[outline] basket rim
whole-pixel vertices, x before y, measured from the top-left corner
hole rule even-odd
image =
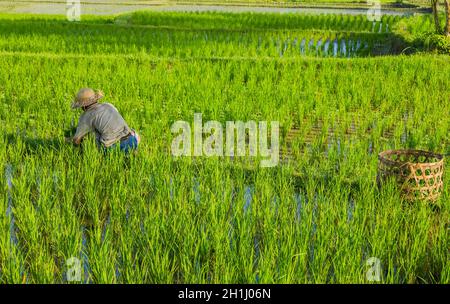
[[[411,149],[397,149],[393,150],[387,150],[379,153],[377,158],[381,161],[392,164],[400,166],[404,166],[410,164],[417,164],[428,165],[432,166],[441,164],[445,161],[445,156],[442,154],[437,153],[423,150]],[[389,159],[385,156],[391,155],[389,154],[394,154],[394,152],[399,154],[416,153],[421,153],[429,155],[439,160],[440,161],[427,163],[428,162],[409,162],[397,161]]]

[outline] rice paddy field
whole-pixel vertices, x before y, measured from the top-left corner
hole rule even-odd
[[[125,15],[101,17],[84,16],[81,22],[67,22],[63,16],[0,15],[0,169],[2,180],[0,208],[0,283],[71,283],[67,275],[69,258],[80,260],[82,283],[450,283],[449,234],[450,183],[445,183],[443,195],[437,203],[405,202],[392,182],[380,188],[376,184],[378,153],[388,149],[415,148],[450,155],[450,64],[448,55],[405,52],[410,45],[394,30],[403,17],[384,16],[381,22],[368,22],[365,16],[335,16],[205,13],[162,13],[141,12]],[[194,113],[202,113],[203,121],[280,121],[280,163],[274,168],[260,168],[242,160],[223,157],[173,157],[170,152],[172,139],[171,126],[176,120],[193,121]],[[140,132],[142,140],[136,155],[101,154],[92,138],[77,147],[64,143],[65,131],[76,126],[80,113],[69,109],[74,95],[82,86],[103,89],[106,101],[115,104],[130,126]],[[367,277],[369,258],[379,259],[381,274],[375,282]],[[431,16],[413,17],[416,28],[432,28]]]

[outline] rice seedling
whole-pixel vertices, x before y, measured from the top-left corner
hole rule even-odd
[[[377,153],[394,148],[420,148],[448,154],[450,119],[448,77],[450,70],[449,57],[423,53],[411,56],[376,56],[372,51],[378,42],[385,46],[393,37],[389,30],[371,32],[359,16],[290,16],[269,18],[256,14],[224,14],[136,13],[128,17],[126,25],[113,23],[121,17],[90,17],[81,23],[68,23],[58,17],[1,16],[0,39],[0,169],[3,174],[0,227],[0,283],[70,283],[68,260],[73,257],[80,261],[82,283],[367,283],[367,261],[373,257],[381,261],[381,283],[449,283],[448,241],[449,185],[436,205],[404,202],[393,184],[376,188]],[[290,161],[273,168],[255,169],[225,157],[174,158],[170,153],[172,123],[177,120],[192,121],[195,113],[202,113],[204,120],[231,121],[280,121],[280,145],[290,149]],[[90,137],[80,148],[64,144],[64,131],[75,125],[78,114],[68,110],[72,93],[85,86],[100,88],[144,139],[137,154],[129,157],[116,153],[104,157]],[[384,18],[383,24],[393,25],[397,18]]]

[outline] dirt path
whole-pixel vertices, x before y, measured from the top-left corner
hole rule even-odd
[[[147,4],[141,4],[142,2],[122,4],[111,3],[107,0],[94,0],[95,2],[81,4],[81,13],[92,15],[109,15],[130,12],[144,9],[158,11],[205,11],[228,12],[256,12],[289,13],[331,14],[349,14],[354,15],[363,14],[367,14],[367,9],[363,8],[315,8],[299,7],[295,8],[279,7],[245,6],[237,6],[229,5],[225,6],[215,5],[179,5],[169,4],[167,5],[162,2],[154,2]],[[46,0],[23,1],[0,1],[0,13],[23,13],[46,14],[60,14],[64,15],[66,12],[67,4],[62,0],[55,3],[51,1]],[[409,15],[418,11],[410,10],[401,10],[383,9],[381,14],[392,15]]]

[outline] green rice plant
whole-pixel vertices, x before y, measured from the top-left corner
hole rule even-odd
[[[450,125],[448,100],[448,58],[442,55],[424,54],[362,58],[333,58],[333,42],[345,43],[347,54],[358,40],[369,45],[388,43],[393,37],[390,33],[369,33],[364,18],[347,16],[292,16],[268,18],[255,14],[233,15],[221,14],[135,13],[126,26],[115,23],[113,17],[90,17],[79,24],[68,23],[57,17],[2,16],[0,35],[0,161],[3,177],[0,228],[0,283],[369,283],[367,262],[372,256],[381,262],[381,283],[448,283],[448,244],[449,188],[447,182],[441,200],[434,205],[418,202],[410,205],[402,200],[394,184],[390,183],[381,188],[376,186],[377,154],[385,149],[420,148],[448,154]],[[266,169],[249,165],[243,160],[220,157],[174,158],[170,153],[172,122],[179,120],[192,122],[194,113],[202,113],[204,121],[280,121],[281,146],[290,147],[293,161]],[[127,157],[117,152],[103,156],[90,136],[80,148],[64,144],[65,130],[75,127],[79,113],[68,110],[74,92],[85,86],[104,89],[106,101],[114,104],[143,139],[137,154]],[[71,282],[68,273],[71,258],[77,258],[81,266],[81,281]],[[299,130],[289,143],[287,135],[292,128]],[[374,55],[368,50],[361,50],[357,56]],[[323,49],[329,39],[328,55]],[[314,50],[307,49],[312,39]],[[385,24],[399,21],[394,17]]]

